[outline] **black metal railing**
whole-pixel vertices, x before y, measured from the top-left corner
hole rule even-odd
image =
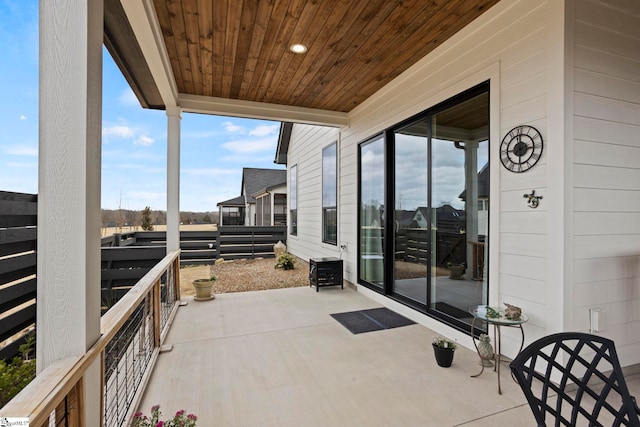
[[[128,412],[152,357],[154,349],[154,338],[152,294],[149,294],[137,307],[131,316],[120,329],[105,349],[104,400],[104,427],[125,425]]]
[[[154,267],[121,299],[101,318],[101,335],[97,342],[82,356],[65,358],[45,369],[20,393],[0,410],[0,418],[12,416],[28,417],[31,425],[38,427],[53,425],[63,425],[76,426],[81,425],[82,410],[84,406],[82,388],[88,384],[96,384],[96,378],[83,380],[84,375],[92,375],[88,369],[98,361],[102,363],[103,381],[103,422],[106,427],[126,425],[135,410],[134,406],[143,391],[148,374],[153,367],[163,339],[167,335],[172,316],[176,313],[180,296],[178,271],[179,267],[179,250],[167,255]]]

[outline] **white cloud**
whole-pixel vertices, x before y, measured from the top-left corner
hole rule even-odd
[[[21,115],[20,118],[20,120],[25,120],[28,118],[24,115]]]
[[[18,156],[38,156],[38,147],[31,146],[27,145],[20,144],[3,148],[3,150],[6,154]]]
[[[249,132],[249,135],[254,136],[265,136],[274,134],[279,131],[279,127],[278,123],[273,125],[260,125],[253,129]]]
[[[154,140],[154,139],[145,134],[144,135],[140,135],[134,143],[136,145],[144,146],[147,147],[153,144]]]
[[[138,106],[140,105],[138,100],[132,89],[128,87],[119,95],[118,99],[119,103],[124,106]]]
[[[108,127],[103,127],[102,132],[102,136],[105,138],[133,138],[134,134],[133,130],[127,125],[115,125]]]
[[[275,152],[275,150],[277,143],[277,139],[274,137],[268,137],[270,138],[252,139],[246,139],[227,142],[221,145],[226,149],[235,153],[254,153],[256,152],[270,150]]]
[[[245,128],[241,126],[235,124],[229,121],[227,121],[222,123],[225,128],[226,131],[232,133],[245,133]]]

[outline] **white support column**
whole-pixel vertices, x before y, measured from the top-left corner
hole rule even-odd
[[[37,367],[39,372],[57,360],[68,357],[82,355],[100,337],[100,263],[102,72],[103,0],[57,0],[40,2],[39,144],[38,254],[37,269],[38,286],[37,323]],[[85,387],[85,420],[87,425],[100,425],[100,387]],[[100,377],[88,379],[85,383],[91,385],[100,384]],[[99,369],[92,369],[90,375],[99,375]]]
[[[182,113],[180,107],[171,107],[167,106],[166,111],[168,124],[167,139],[167,252],[171,252],[180,248],[180,237],[179,233],[180,215],[179,201],[180,185],[180,131],[181,117]]]
[[[466,274],[468,278],[472,277],[475,273],[473,270],[474,263],[473,252],[473,246],[468,242],[478,242],[478,172],[477,163],[478,141],[464,141],[465,153],[465,187],[466,191],[465,202],[466,234],[467,241],[466,250],[466,259],[467,267]]]

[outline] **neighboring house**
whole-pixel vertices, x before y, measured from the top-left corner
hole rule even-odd
[[[219,209],[219,225],[245,225],[245,222],[247,206],[246,200],[244,196],[240,196],[218,203],[217,205]]]
[[[286,226],[287,222],[286,208],[287,206],[287,196],[286,177],[283,183],[266,187],[254,193],[253,196],[255,200],[255,225],[262,226]]]
[[[477,200],[478,204],[477,208],[478,222],[478,233],[482,236],[486,236],[488,232],[488,222],[489,200],[489,168],[487,163],[478,174],[477,188],[478,188]],[[466,201],[466,190],[459,194],[459,198],[463,201]]]
[[[435,209],[434,212],[435,218],[432,218],[433,229],[438,230],[444,230],[457,233],[464,229],[465,212],[454,208],[447,204],[446,204]],[[419,207],[414,211],[409,224],[407,228],[428,228],[428,208],[424,207]]]
[[[220,214],[220,225],[245,225],[249,226],[262,225],[266,226],[275,225],[286,225],[286,170],[255,168],[243,168],[241,191],[241,196],[218,203]]]

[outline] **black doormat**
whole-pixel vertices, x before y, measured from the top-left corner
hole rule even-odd
[[[435,305],[435,309],[452,317],[459,319],[468,318],[472,317],[471,313],[467,311],[462,310],[456,307],[443,302],[437,302]]]
[[[415,322],[405,317],[386,308],[371,309],[349,312],[331,314],[331,316],[351,332],[356,334],[394,328],[415,324]]]

